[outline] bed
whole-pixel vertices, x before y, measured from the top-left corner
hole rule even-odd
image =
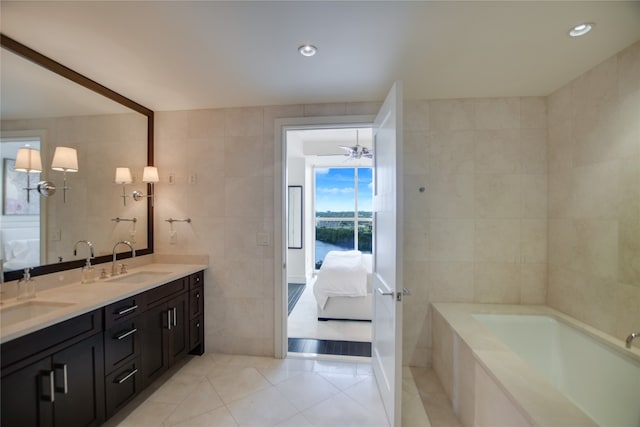
[[[18,228],[14,229],[6,229],[0,230],[0,258],[3,259],[3,267],[5,271],[18,270],[28,267],[34,267],[40,265],[40,250],[39,229],[27,228]]]
[[[317,316],[319,321],[332,320],[356,320],[371,321],[372,315],[371,275],[372,267],[370,254],[363,254],[358,251],[330,251],[326,255],[322,265],[318,271],[313,290],[317,303]]]

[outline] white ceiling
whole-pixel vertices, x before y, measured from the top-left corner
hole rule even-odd
[[[640,2],[546,1],[531,2],[385,1],[328,2],[324,1],[255,2],[173,1],[111,2],[1,1],[1,32],[154,110],[168,110],[307,103],[381,100],[394,80],[403,79],[406,98],[421,99],[500,96],[535,96],[549,93],[640,38]],[[594,31],[581,39],[571,39],[566,33],[573,24],[587,21],[597,23]],[[309,41],[320,49],[314,58],[300,57],[296,47]]]

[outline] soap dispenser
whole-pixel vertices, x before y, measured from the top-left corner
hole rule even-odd
[[[95,258],[93,249],[93,245],[89,241],[85,240],[80,240],[75,243],[73,252],[74,256],[77,255],[77,251],[78,245],[82,243],[86,245],[89,250],[89,254],[86,260],[86,263],[84,267],[82,267],[81,274],[81,283],[90,283],[94,282],[94,269],[91,263],[91,259]]]
[[[94,268],[91,264],[91,260],[87,258],[85,266],[82,268],[81,273],[81,283],[90,283],[94,282]]]
[[[20,299],[36,298],[36,293],[35,280],[31,278],[30,273],[30,268],[25,268],[23,278],[19,279],[17,284],[18,288],[18,292],[17,299],[22,300]]]

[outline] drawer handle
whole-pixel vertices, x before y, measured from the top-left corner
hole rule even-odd
[[[123,315],[133,311],[137,309],[138,307],[138,305],[133,305],[133,306],[119,311],[118,310],[117,315]]]
[[[61,369],[63,373],[63,386],[61,387],[57,387],[55,388],[57,392],[61,392],[64,394],[68,394],[68,376],[67,365],[65,364],[58,364],[54,366],[54,370],[56,371]]]
[[[113,337],[116,338],[117,340],[121,340],[137,332],[137,328],[133,328],[130,330],[125,332],[120,335]]]
[[[120,379],[116,379],[114,382],[121,384],[123,383],[135,375],[138,371],[138,370],[139,369],[135,368],[132,370],[126,375],[124,377]]]
[[[200,297],[200,293],[198,293],[200,292],[196,293],[196,298],[199,299]]]
[[[200,278],[198,275],[196,278],[196,282],[200,282]]]

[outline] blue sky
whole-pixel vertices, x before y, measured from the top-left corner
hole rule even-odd
[[[337,212],[354,210],[354,196],[355,192],[354,177],[354,168],[316,168],[316,211],[320,212],[329,211]],[[361,211],[372,211],[372,170],[369,168],[359,168],[358,173],[358,191],[359,195],[358,206]]]

